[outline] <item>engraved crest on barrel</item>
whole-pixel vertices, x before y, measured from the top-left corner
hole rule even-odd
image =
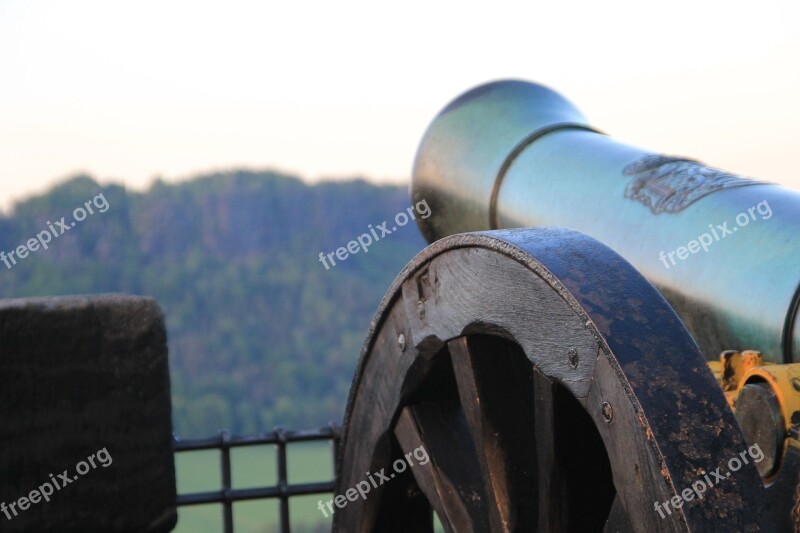
[[[665,156],[657,154],[649,154],[625,167],[622,174],[637,177],[626,186],[625,197],[636,200],[649,207],[654,214],[679,212],[691,204],[710,193],[725,188],[757,184],[759,182],[706,166],[693,159]]]

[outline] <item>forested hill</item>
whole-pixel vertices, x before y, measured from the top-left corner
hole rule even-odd
[[[202,176],[177,184],[156,183],[144,193],[131,192],[118,185],[101,186],[88,176],[75,177],[44,194],[17,203],[9,215],[0,217],[0,249],[7,255],[53,225],[46,251],[39,243],[0,266],[0,297],[119,292],[154,296],[166,314],[171,362],[175,429],[183,437],[207,435],[225,427],[239,434],[271,429],[276,424],[296,428],[323,425],[331,420],[340,421],[360,348],[372,315],[395,275],[425,244],[413,221],[370,246],[368,253],[354,254],[327,271],[318,258],[320,252],[330,253],[381,223],[410,207],[406,187],[373,185],[361,180],[310,185],[292,177],[269,172],[236,171]],[[68,230],[56,223],[64,216]]]

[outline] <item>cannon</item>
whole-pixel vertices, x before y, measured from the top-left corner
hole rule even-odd
[[[430,244],[398,274],[370,324],[348,401],[339,454],[336,495],[331,501],[335,531],[381,532],[434,531],[434,512],[444,532],[570,531],[800,531],[800,325],[798,321],[800,193],[732,174],[684,157],[666,156],[617,142],[593,126],[562,96],[543,86],[518,80],[484,84],[459,96],[442,110],[425,133],[415,161],[411,191],[413,201],[426,201],[433,215],[417,223]]]

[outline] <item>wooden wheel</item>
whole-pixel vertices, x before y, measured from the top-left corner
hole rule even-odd
[[[654,503],[666,502],[747,447],[733,415],[693,339],[660,294],[625,261],[603,245],[579,233],[557,229],[522,229],[458,235],[434,243],[413,260],[396,279],[373,320],[351,390],[340,452],[337,494],[345,495],[361,482],[363,497],[353,491],[334,508],[334,531],[432,532],[432,510],[448,532],[559,531],[773,531],[775,509],[766,504],[760,476],[752,462],[697,498],[660,515]]]

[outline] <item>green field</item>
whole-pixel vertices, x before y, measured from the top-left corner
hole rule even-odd
[[[271,445],[236,448],[231,449],[232,485],[234,489],[277,485],[277,470],[276,447]],[[326,481],[333,479],[333,452],[331,442],[306,442],[287,445],[287,476],[290,484]],[[221,485],[220,452],[216,450],[192,452],[181,452],[175,455],[178,490],[179,494],[219,490]],[[237,533],[279,533],[278,499],[250,501],[234,504],[234,528]],[[332,519],[323,517],[317,506],[318,500],[328,501],[330,494],[315,495],[290,498],[290,517],[292,533],[317,533],[330,532]],[[181,507],[176,533],[220,533],[222,529],[222,505]],[[442,533],[443,529],[434,515],[437,533]]]
[[[271,445],[233,448],[231,453],[233,489],[270,486],[277,484],[276,447]],[[288,480],[290,484],[331,480],[333,476],[332,448],[330,442],[307,442],[287,445],[287,464]],[[221,487],[220,452],[216,450],[211,451],[183,452],[176,454],[176,469],[179,494],[216,490]],[[234,525],[236,533],[277,533],[279,529],[278,499],[270,500],[258,500],[234,504]],[[317,501],[329,495],[316,495],[290,498],[290,519],[293,533],[318,533],[330,531],[331,519],[324,517],[317,508]],[[176,533],[220,533],[222,529],[222,509],[220,505],[181,507]]]

